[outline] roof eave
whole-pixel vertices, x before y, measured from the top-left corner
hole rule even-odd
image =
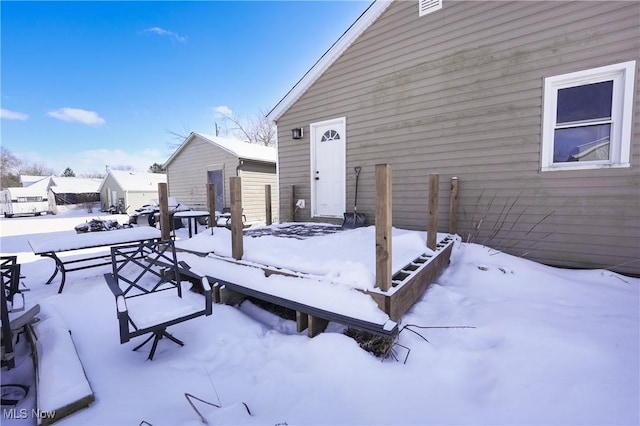
[[[365,11],[311,68],[305,74],[266,116],[270,120],[276,122],[310,87],[344,52],[389,6],[395,0],[375,0]]]
[[[268,164],[276,164],[276,160],[263,159],[259,158],[254,158],[246,156],[240,156],[239,159],[245,161],[250,161]]]

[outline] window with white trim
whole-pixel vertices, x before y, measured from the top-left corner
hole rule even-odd
[[[612,167],[630,167],[631,127],[636,64],[634,60],[623,63],[546,78],[544,82],[544,102],[541,171]]]

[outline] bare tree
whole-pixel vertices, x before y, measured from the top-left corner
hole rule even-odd
[[[4,188],[20,186],[19,169],[21,162],[9,149],[3,146],[0,146],[0,187]]]
[[[155,163],[154,163],[148,168],[148,172],[151,173],[161,173],[159,174],[165,173],[165,171],[161,164]]]
[[[115,165],[111,166],[108,166],[109,171],[110,170],[129,171],[135,171],[135,167],[131,165]]]
[[[94,172],[88,172],[79,174],[80,179],[81,178],[94,179],[100,179],[104,178],[105,174],[106,173]]]
[[[22,164],[19,168],[19,174],[22,175],[45,176],[50,176],[56,174],[52,168],[48,167],[42,162],[34,162],[29,164]]]
[[[182,131],[179,132],[167,129],[167,131],[171,137],[172,141],[167,143],[170,148],[174,150],[178,148],[186,139],[191,133],[188,127],[183,125]]]
[[[237,116],[230,110],[227,111],[217,110],[216,113],[222,120],[225,125],[222,130],[225,134],[230,134],[245,141],[271,147],[275,144],[276,130],[274,125],[266,116],[266,111],[262,110],[252,119],[247,119]]]
[[[20,179],[20,175],[47,176],[55,175],[55,172],[51,168],[46,166],[42,163],[34,162],[35,163],[26,164],[8,149],[3,146],[0,153],[0,186],[3,188],[21,186]]]

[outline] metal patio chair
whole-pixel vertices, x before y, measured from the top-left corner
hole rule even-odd
[[[9,302],[12,302],[15,295],[20,292],[19,286],[20,280],[20,265],[17,261],[17,256],[9,255],[11,256],[0,256],[0,272],[2,275],[3,286],[6,292],[6,297]]]
[[[104,275],[106,281],[116,300],[117,315],[119,326],[120,342],[123,344],[138,336],[149,335],[142,343],[135,347],[134,352],[153,339],[151,350],[147,359],[153,359],[158,343],[161,339],[166,338],[182,347],[184,343],[166,331],[170,326],[202,316],[212,315],[212,289],[206,277],[199,277],[204,291],[202,301],[197,306],[183,299],[182,294],[181,272],[182,266],[178,263],[173,240],[155,242],[139,243],[111,248],[112,272]]]
[[[31,306],[27,309],[23,298],[21,308],[14,308],[14,296],[19,293],[18,284],[20,277],[20,266],[15,259],[9,259],[3,258],[1,265],[1,272],[0,276],[2,284],[2,288],[0,292],[0,320],[1,330],[0,353],[0,365],[9,369],[15,367],[15,349],[20,334],[24,331],[26,326],[37,320],[35,317],[40,311],[40,306],[36,304]]]

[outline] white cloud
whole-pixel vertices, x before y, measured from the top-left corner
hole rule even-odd
[[[121,166],[128,166],[132,167],[134,171],[142,172],[146,172],[153,163],[163,164],[168,158],[169,154],[160,150],[152,149],[142,149],[139,151],[126,152],[122,150],[97,149],[93,150],[77,151],[73,152],[65,151],[53,154],[45,154],[33,152],[14,152],[20,159],[27,163],[33,163],[42,164],[52,169],[57,173],[62,173],[68,166],[72,169],[76,175],[87,173],[100,173],[104,174],[107,166],[114,168]]]
[[[120,166],[131,166],[135,171],[146,172],[153,163],[163,164],[168,159],[168,155],[160,150],[152,149],[145,149],[138,151],[127,152],[120,150],[97,149],[77,152],[72,154],[68,159],[60,161],[66,161],[71,163],[73,169],[77,174],[76,166],[81,173],[96,171],[94,172],[104,172],[106,166],[113,168]],[[65,170],[61,163],[62,170]]]
[[[13,120],[18,120],[25,121],[30,117],[26,114],[18,112],[11,111],[6,109],[0,109],[0,118],[4,119]]]
[[[159,35],[163,36],[167,36],[179,42],[184,43],[188,40],[186,36],[181,36],[177,33],[170,31],[164,29],[159,27],[152,27],[146,29],[141,32],[144,33],[150,33]]]
[[[66,107],[57,110],[48,112],[47,115],[60,120],[72,122],[79,122],[83,124],[94,126],[99,126],[105,124],[106,121],[95,112],[81,109],[71,108]]]
[[[223,116],[231,116],[233,115],[233,111],[228,107],[224,105],[215,107],[212,108],[215,113],[220,115]]]

